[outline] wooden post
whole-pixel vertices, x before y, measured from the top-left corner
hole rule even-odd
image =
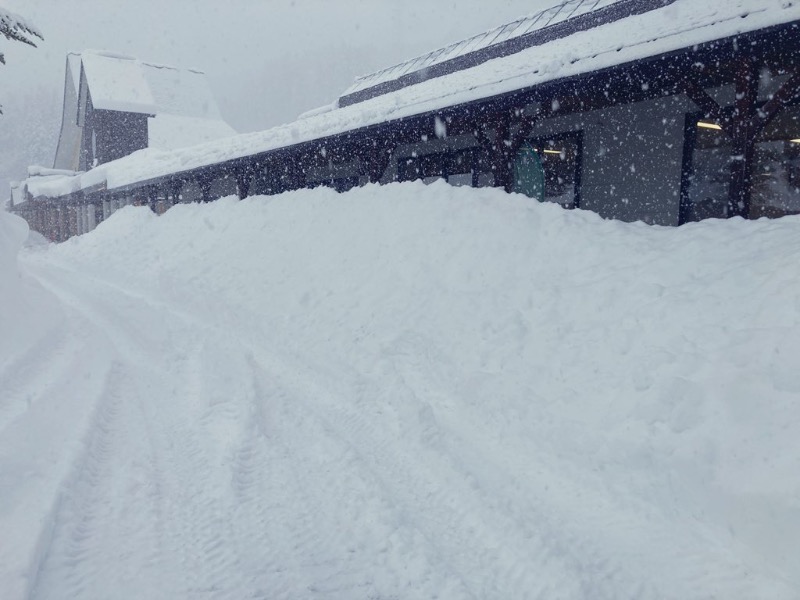
[[[237,194],[240,200],[243,200],[248,197],[250,189],[251,181],[253,174],[253,169],[248,166],[237,171],[236,175],[237,189]]]
[[[295,155],[284,157],[281,164],[283,170],[280,174],[282,191],[291,191],[300,189],[306,187],[306,175],[305,168],[307,157]]]
[[[103,202],[101,195],[96,203],[94,203],[94,213],[95,227],[101,223],[104,219],[103,208],[102,210]]]
[[[212,181],[210,177],[202,175],[197,177],[197,182],[200,189],[203,203],[207,203],[211,201],[211,192],[210,190]]]
[[[501,187],[507,192],[513,191],[513,158],[510,151],[511,142],[510,137],[510,115],[506,114],[502,114],[497,117],[493,127],[495,135],[491,145],[492,168],[494,175],[496,187]]]
[[[755,154],[755,129],[752,125],[755,113],[758,94],[759,76],[756,64],[749,59],[743,57],[738,66],[736,77],[736,99],[731,129],[732,139],[731,174],[729,188],[728,215],[749,218],[752,189],[752,171]]]
[[[155,186],[148,186],[145,191],[147,203],[152,212],[157,213],[157,206],[156,206],[158,194],[157,187]]]
[[[357,155],[362,164],[361,173],[368,178],[369,183],[379,183],[388,167],[390,161],[396,147],[397,146],[387,139],[383,139],[372,142],[371,146],[358,152]]]
[[[167,208],[175,205],[181,202],[181,192],[183,188],[184,182],[179,179],[171,181],[168,188],[169,192],[169,196],[167,204]]]

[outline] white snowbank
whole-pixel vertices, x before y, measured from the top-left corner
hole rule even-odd
[[[201,205],[179,205],[158,218],[144,208],[124,208],[90,234],[23,256],[23,268],[54,293],[77,323],[85,358],[62,388],[42,396],[39,382],[23,373],[3,373],[0,388],[34,396],[33,406],[71,406],[70,434],[46,445],[60,467],[46,462],[47,453],[0,434],[0,483],[13,480],[15,495],[0,506],[0,539],[19,540],[14,552],[5,552],[0,584],[14,598],[82,597],[459,598],[655,598],[797,599],[800,595],[800,444],[796,437],[800,420],[800,219],[708,221],[675,229],[614,222],[492,190],[416,184],[361,188],[342,195],[323,189]],[[15,435],[42,441],[39,419],[31,417],[14,429]],[[7,477],[11,456],[16,474],[29,467],[39,478]],[[53,497],[45,514],[43,480]]]

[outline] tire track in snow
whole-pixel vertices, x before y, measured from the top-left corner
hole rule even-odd
[[[50,397],[54,390],[58,388],[68,374],[81,360],[76,356],[80,347],[68,325],[62,321],[54,332],[38,341],[24,353],[16,357],[6,365],[0,373],[0,389],[4,391],[0,397],[0,434],[33,404],[44,398]]]
[[[689,565],[678,574],[689,597],[697,597],[699,590],[730,589],[732,580],[741,584],[744,598],[751,583],[735,559],[708,566],[708,554],[673,541],[675,521],[648,512],[646,503],[617,494],[590,472],[554,455],[545,444],[517,439],[511,446],[525,455],[513,456],[481,423],[482,412],[455,420],[444,407],[458,405],[440,373],[413,359],[416,344],[387,359],[379,378],[366,376],[344,366],[336,374],[272,346],[255,332],[226,331],[172,306],[150,303],[148,310],[158,313],[171,338],[182,338],[181,347],[166,355],[179,365],[171,370],[145,361],[136,335],[121,334],[123,345],[140,349],[125,355],[159,373],[158,390],[167,390],[170,375],[184,388],[168,396],[169,411],[150,401],[143,405],[153,431],[149,443],[161,461],[165,502],[159,519],[167,522],[160,537],[161,554],[176,553],[173,564],[183,580],[171,583],[178,596],[236,598],[246,589],[255,597],[387,597],[391,596],[621,598],[663,597],[681,582],[658,588],[637,572],[630,555],[649,541],[635,538],[636,531],[651,535],[650,544],[671,549],[662,553],[671,564]],[[214,397],[209,378],[215,369],[232,371],[244,382],[229,399]],[[611,534],[610,548],[628,547],[626,558],[609,554],[602,536]],[[148,299],[117,291],[130,304],[148,304]],[[710,544],[719,543],[710,532],[699,531],[688,542],[708,536]],[[680,562],[668,553],[687,553]],[[229,357],[223,369],[216,362]]]
[[[119,411],[119,395],[112,388],[108,380],[98,396],[98,404],[89,425],[89,432],[84,442],[84,450],[73,466],[73,472],[63,484],[59,499],[54,508],[53,531],[36,569],[37,574],[29,595],[32,599],[53,597],[57,591],[66,589],[68,597],[85,597],[91,594],[91,582],[98,577],[98,572],[91,569],[91,555],[97,550],[93,543],[99,536],[97,529],[97,514],[92,503],[93,497],[109,471],[108,460],[112,439],[118,432],[112,427]],[[49,583],[55,577],[59,583],[51,587]],[[114,379],[111,372],[109,379]]]
[[[339,469],[351,471],[366,480],[373,492],[386,499],[394,516],[394,527],[390,534],[404,553],[404,560],[415,561],[422,555],[439,572],[450,573],[459,583],[461,597],[514,597],[515,593],[535,598],[535,590],[542,588],[541,576],[530,569],[531,552],[517,547],[516,552],[504,547],[506,541],[500,537],[509,527],[495,527],[501,515],[481,509],[480,504],[474,500],[475,492],[467,481],[449,476],[447,466],[435,459],[435,453],[425,454],[416,446],[417,454],[391,452],[398,447],[389,445],[382,430],[363,417],[363,411],[350,409],[344,396],[332,397],[334,386],[325,386],[325,390],[320,389],[294,393],[292,397],[304,399],[303,410],[318,422],[310,433],[320,438],[326,436],[343,448],[345,466],[339,464]],[[514,564],[518,576],[516,582],[504,581],[503,561]],[[326,406],[309,402],[309,398],[326,398]],[[373,389],[376,398],[380,393],[379,389]],[[487,575],[495,576],[487,582]]]
[[[479,530],[486,539],[482,545],[487,550],[472,557],[470,561],[463,560],[457,576],[462,579],[497,560],[497,549],[502,542],[491,532],[504,530],[486,526],[486,515],[453,514],[453,507],[459,507],[460,497],[475,493],[451,481],[452,490],[445,490],[435,484],[442,474],[431,474],[425,479],[412,466],[421,457],[405,456],[400,458],[391,456],[380,439],[375,439],[372,446],[366,448],[368,454],[381,457],[379,462],[362,459],[364,442],[376,437],[374,424],[363,421],[356,410],[349,421],[342,422],[337,413],[327,414],[318,405],[306,413],[322,412],[323,416],[317,418],[321,424],[300,435],[300,439],[325,439],[341,456],[338,469],[329,469],[332,473],[353,472],[363,479],[363,473],[372,473],[370,486],[391,503],[406,494],[404,514],[431,512],[448,524],[431,532],[418,524],[411,528],[406,525],[400,534],[399,546],[419,546],[417,553],[423,556],[428,548],[438,548],[439,557],[434,562],[451,562],[453,553],[461,552],[475,542],[474,532]],[[307,519],[316,511],[302,511],[302,517],[293,521],[299,526],[291,532],[297,548],[331,547],[331,543],[320,543],[318,532],[323,530],[324,523],[312,527]],[[209,504],[191,518],[199,530],[220,528],[210,515],[218,511]],[[538,582],[521,564],[511,569],[525,580],[516,584],[517,589],[531,590]],[[299,459],[305,449],[293,447],[291,458],[295,461],[308,466],[310,471],[321,470],[314,463],[319,457],[306,455],[304,463]],[[310,480],[306,479],[297,483],[293,497],[296,506],[298,498],[310,498],[302,494]],[[334,480],[328,483],[323,473],[311,486],[336,489]],[[376,473],[376,468],[381,474],[386,472],[403,475],[395,485],[387,485],[384,475]],[[251,442],[243,445],[239,456],[246,459],[254,450]],[[468,534],[460,534],[459,522],[469,520],[472,528]],[[426,489],[426,499],[408,493],[408,489]],[[308,394],[307,390],[295,391],[287,394],[296,399]],[[332,499],[326,498],[318,503],[317,513]],[[187,470],[193,472],[201,471],[202,465]],[[295,380],[302,370],[294,368]],[[339,419],[335,426],[330,425],[333,417]],[[443,545],[442,540],[452,539],[450,545]],[[323,390],[312,390],[310,394],[320,394]],[[342,398],[335,403],[346,405]],[[395,520],[408,520],[405,515]],[[187,448],[191,445],[188,441],[182,444]],[[311,504],[314,500],[303,500]]]
[[[304,382],[291,395],[306,402],[304,411],[321,419],[324,434],[338,436],[364,458],[363,470],[383,479],[389,495],[415,515],[437,515],[435,519],[420,519],[419,530],[428,531],[431,546],[440,547],[442,556],[455,556],[462,564],[457,573],[480,573],[484,583],[473,581],[469,588],[482,597],[518,596],[535,597],[538,589],[545,598],[557,593],[565,597],[630,598],[663,597],[678,588],[688,597],[713,594],[734,584],[744,598],[757,589],[775,590],[775,597],[787,597],[788,588],[751,575],[748,564],[728,548],[726,536],[716,535],[701,525],[670,519],[636,497],[622,497],[602,483],[599,476],[568,462],[535,443],[521,444],[516,439],[511,447],[527,449],[525,456],[512,456],[476,422],[467,427],[432,423],[429,411],[421,410],[420,445],[403,441],[412,454],[404,458],[386,452],[385,432],[391,430],[366,418],[369,401],[353,400],[352,390],[360,388],[370,398],[385,398],[383,390],[363,381],[342,391],[339,381],[359,379],[345,368],[333,378],[327,380],[322,370],[308,370],[294,382]],[[656,581],[651,578],[661,560],[684,566],[672,579]],[[488,552],[465,558],[463,550],[483,543]],[[410,389],[396,401],[413,406],[420,401]],[[429,479],[419,472],[427,465],[434,471]],[[499,532],[504,548],[490,543]],[[688,533],[676,542],[674,528]],[[487,571],[494,574],[494,582],[485,586]],[[608,547],[625,549],[622,554],[609,554]],[[446,512],[453,508],[460,513],[452,520]],[[403,390],[401,382],[387,386],[394,390]],[[533,461],[534,470],[525,457],[547,457]],[[497,502],[497,490],[503,490],[504,501]],[[305,368],[295,365],[290,371],[303,373]],[[435,376],[426,388],[436,390]],[[650,555],[649,562],[641,560],[640,554]],[[641,553],[652,544],[656,551]],[[485,457],[502,457],[500,463]],[[708,562],[710,556],[716,556],[713,565]],[[445,491],[436,487],[444,481]],[[384,477],[388,472],[396,481]]]
[[[157,596],[216,597],[233,582],[240,589],[230,597],[241,597],[241,582],[228,574],[237,559],[234,546],[226,534],[228,508],[214,491],[222,479],[220,465],[209,449],[204,433],[215,433],[209,424],[219,425],[219,410],[225,403],[203,397],[205,386],[201,378],[213,371],[214,364],[203,363],[202,343],[196,343],[193,327],[188,326],[181,312],[154,310],[145,300],[81,274],[65,270],[59,273],[47,272],[48,281],[61,295],[64,301],[73,303],[90,314],[95,324],[111,338],[128,374],[123,403],[126,422],[138,424],[132,431],[142,432],[143,443],[131,443],[132,430],[119,433],[120,442],[112,454],[117,461],[132,456],[149,466],[147,476],[157,491],[151,518],[139,515],[143,532],[152,531],[154,540],[143,539],[138,545],[157,547],[165,564],[157,575],[170,580],[168,585],[157,587]],[[107,569],[106,579],[113,581],[125,576],[126,559],[111,552],[86,554],[94,569]],[[48,568],[59,562],[59,556],[71,552],[68,533],[63,533],[54,539],[44,570],[55,587],[64,574]],[[93,499],[75,503],[74,513],[89,514],[113,496],[113,490],[103,490],[102,485],[83,497]],[[157,339],[148,339],[149,332],[133,330],[136,322],[148,321],[148,317],[161,319],[163,326]],[[62,524],[60,531],[75,531],[73,538],[83,539],[85,527],[74,527],[72,517]],[[162,355],[165,343],[184,339],[188,341]],[[124,540],[118,529],[106,523],[110,535]],[[84,286],[96,295],[90,300],[82,298]],[[123,477],[116,477],[116,486],[125,486],[130,482]],[[155,392],[164,405],[146,397]],[[140,554],[135,559],[148,564],[150,558]],[[105,479],[114,482],[113,474],[107,469]],[[80,570],[87,571],[89,566],[82,564]],[[164,592],[173,589],[174,595]],[[235,417],[235,410],[227,418]]]
[[[176,555],[179,572],[181,595],[196,598],[220,598],[235,597],[233,590],[238,583],[237,575],[239,558],[235,542],[229,534],[230,509],[225,502],[224,487],[229,469],[229,437],[236,433],[237,410],[228,400],[209,393],[208,379],[215,374],[214,365],[222,353],[208,350],[216,347],[216,341],[202,336],[189,337],[185,359],[176,372],[182,387],[170,399],[172,410],[152,415],[159,420],[157,448],[159,452],[171,466],[171,488],[167,522],[166,549]]]
[[[373,479],[364,477],[364,466],[350,446],[326,429],[320,420],[308,412],[306,403],[262,366],[254,364],[256,401],[269,402],[272,416],[279,424],[269,438],[269,444],[248,441],[245,447],[259,447],[259,464],[268,466],[271,476],[264,491],[272,501],[264,514],[268,533],[284,551],[271,559],[275,571],[269,589],[281,589],[274,597],[294,598],[300,596],[334,598],[369,597],[387,597],[401,590],[423,597],[436,595],[437,583],[429,581],[433,576],[444,579],[440,573],[430,573],[437,561],[426,558],[426,548],[411,548],[411,554],[392,557],[385,539],[395,536],[403,516],[397,513],[383,488]],[[424,577],[411,581],[400,563],[404,559],[414,563]],[[265,441],[263,428],[257,423],[251,429]],[[464,590],[453,597],[470,597]],[[399,560],[397,565],[391,564],[391,557]],[[449,586],[456,588],[458,582],[450,581]],[[413,547],[412,540],[402,540]],[[258,409],[253,414],[259,418]]]
[[[45,557],[48,552],[64,496],[63,491],[81,462],[85,443],[92,430],[92,423],[100,408],[109,377],[110,363],[107,357],[105,341],[94,339],[87,333],[87,324],[79,313],[60,321],[57,329],[41,340],[42,363],[36,364],[27,353],[4,373],[14,384],[6,388],[6,378],[0,385],[13,397],[26,397],[24,410],[17,411],[0,432],[0,485],[4,491],[0,500],[0,561],[8,572],[20,575],[3,591],[3,598],[27,598],[35,586]]]
[[[208,491],[208,486],[202,482],[209,480],[205,477],[210,457],[206,456],[206,441],[197,442],[197,431],[189,424],[183,431],[179,426],[169,431],[175,447],[181,447],[181,457],[172,452],[171,461],[177,474],[188,473],[189,481],[181,481],[179,487],[198,491],[182,497],[184,519],[178,514],[175,519],[170,519],[171,526],[167,542],[175,547],[188,548],[188,553],[184,557],[186,572],[197,579],[190,591],[196,594],[225,594],[219,581],[223,581],[213,567],[207,570],[196,567],[204,560],[211,559],[212,565],[219,566],[220,570],[228,570],[229,559],[221,560],[213,553],[225,545],[220,543],[220,536],[225,529],[218,517],[226,507]],[[325,500],[310,500],[306,503],[302,498],[311,497],[302,495],[304,485],[296,485],[294,494],[289,495],[287,505],[296,506],[298,502],[312,506],[307,510],[293,514],[293,519],[283,521],[291,524],[291,534],[295,541],[296,548],[321,547],[325,549],[318,562],[331,561],[323,555],[339,544],[319,543],[320,521],[314,517],[325,504]],[[207,385],[190,383],[200,374],[209,372],[200,359],[198,365],[189,369],[195,373],[182,373],[187,379],[187,387],[192,395],[200,394]],[[240,466],[246,465],[249,460],[255,461],[254,455],[250,460],[248,454],[254,447],[251,442],[245,442],[239,452]],[[281,465],[287,470],[288,477],[283,481],[290,481],[295,475],[291,464],[282,457]],[[162,441],[158,443],[159,453],[169,455],[170,446]],[[162,420],[157,429],[163,434],[170,425]],[[252,498],[251,493],[240,486],[239,491]],[[197,323],[191,323],[203,331],[209,331]],[[243,519],[242,525],[247,526],[251,519]],[[337,563],[328,567],[336,571]],[[183,315],[169,314],[180,319]],[[188,361],[199,360],[196,355]],[[250,466],[250,473],[255,472],[255,468]],[[220,340],[214,339],[212,343],[217,344]],[[191,487],[200,480],[196,488]],[[246,506],[248,501],[239,504]],[[221,412],[217,409],[211,412]]]
[[[54,591],[69,585],[72,597],[97,597],[103,585],[111,585],[110,593],[119,586],[151,570],[157,561],[160,485],[156,458],[148,445],[150,433],[141,413],[141,400],[148,392],[148,373],[136,351],[136,344],[120,308],[93,298],[89,300],[80,284],[82,276],[64,270],[52,269],[38,275],[39,281],[77,315],[85,334],[103,343],[105,359],[114,365],[107,374],[104,388],[97,394],[96,405],[84,443],[84,450],[73,465],[71,474],[62,485],[62,494],[53,511],[52,535],[48,537],[35,567],[38,576],[32,583],[30,597],[52,597]],[[103,567],[109,563],[118,565],[118,577],[109,579]],[[125,546],[132,541],[138,542],[138,553]],[[120,456],[129,458],[120,464]]]
[[[447,432],[448,462],[465,477],[477,478],[483,490],[502,490],[505,501],[504,511],[518,519],[518,529],[524,532],[532,523],[552,547],[552,552],[569,558],[574,578],[580,583],[581,597],[606,598],[660,598],[674,594],[684,597],[709,597],[732,585],[746,599],[761,590],[774,588],[776,598],[785,594],[780,588],[753,576],[747,561],[753,557],[735,553],[726,532],[715,532],[705,525],[674,515],[666,515],[645,500],[610,488],[608,481],[582,464],[567,460],[537,441],[535,431],[527,431],[525,437],[500,439],[490,433],[485,424],[491,421],[491,414],[481,415],[479,411],[460,411],[456,420],[447,410],[441,410],[439,422]],[[447,399],[449,386],[443,382],[443,373],[431,371],[429,365],[447,365],[442,356],[430,361],[417,361],[420,352],[405,352],[391,360],[403,383],[419,401],[426,396],[445,399],[441,404],[453,406],[455,399]],[[662,563],[676,565],[668,580],[651,577]]]

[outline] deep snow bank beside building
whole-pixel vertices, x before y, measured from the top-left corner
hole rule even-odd
[[[106,394],[86,395],[99,405],[83,454],[87,467],[66,479],[66,500],[53,509],[53,533],[33,560],[35,598],[68,587],[80,598],[110,590],[136,597],[193,596],[212,589],[221,597],[286,597],[797,598],[800,594],[800,478],[800,371],[800,219],[711,221],[675,229],[614,222],[492,190],[408,184],[361,188],[341,196],[327,189],[175,207],[159,218],[144,208],[125,208],[90,234],[22,256],[23,270],[84,313],[109,340]],[[12,503],[0,518],[0,532],[12,529],[29,507]],[[139,578],[123,591],[114,585],[133,572]]]

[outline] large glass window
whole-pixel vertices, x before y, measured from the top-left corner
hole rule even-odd
[[[538,200],[557,203],[567,208],[577,207],[580,203],[580,170],[582,147],[582,135],[579,131],[533,139],[525,142],[513,165],[514,191],[527,195]],[[397,181],[408,181],[422,179],[426,184],[442,178],[455,186],[489,187],[496,184],[489,154],[485,149],[478,147],[461,149],[399,158],[398,163]]]
[[[782,111],[757,138],[752,173],[752,183],[750,217],[757,218],[763,216],[776,217],[800,212],[800,107],[791,107]],[[681,222],[696,221],[708,218],[724,218],[728,216],[727,211],[732,155],[732,145],[730,137],[718,124],[694,115],[687,121],[687,148],[689,162],[686,167]]]
[[[731,170],[730,162],[732,151],[731,141],[718,124],[708,121],[693,119],[686,134],[694,141],[689,143],[692,154],[691,172],[688,177],[682,222],[697,221],[709,218],[725,218],[727,214],[728,193]]]
[[[775,217],[800,213],[800,107],[792,107],[781,112],[767,127],[760,137],[756,147],[756,154],[752,177],[752,189],[750,217],[757,218],[762,216]]]
[[[582,137],[579,132],[527,140],[518,153],[513,170],[513,191],[522,193],[538,200],[557,203],[567,208],[577,208],[580,204],[580,168],[582,148]]]
[[[477,147],[449,151],[401,158],[398,162],[398,181],[408,181],[422,179],[426,184],[439,179],[443,179],[452,185],[461,186],[483,187],[493,185],[494,180],[486,151]]]

